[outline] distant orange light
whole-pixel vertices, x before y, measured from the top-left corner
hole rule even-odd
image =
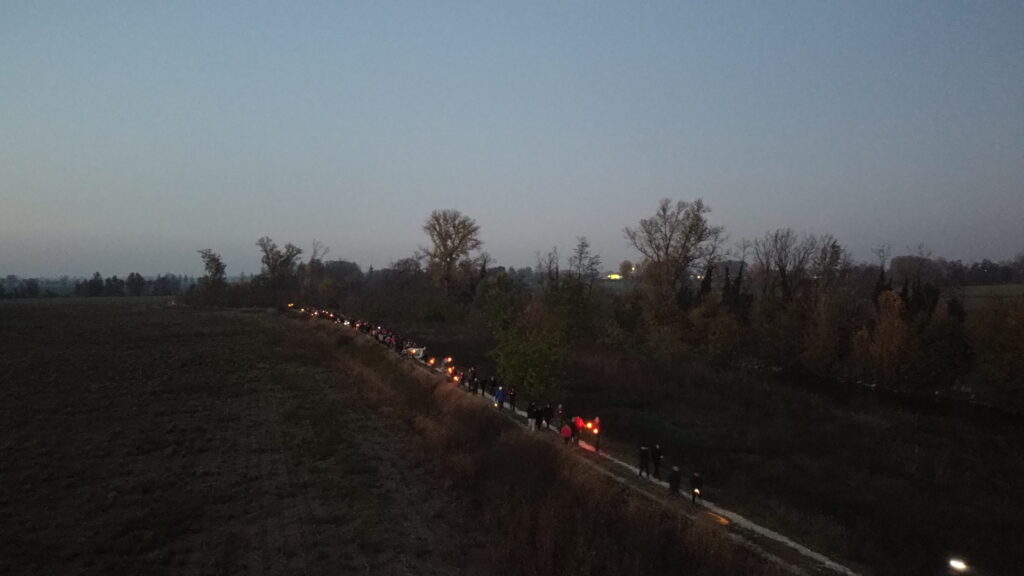
[[[593,428],[593,424],[592,422],[588,422],[587,421],[586,426],[588,429],[592,429]]]
[[[722,516],[712,512],[707,512],[711,517],[715,519],[715,521],[724,526],[730,524],[730,521],[726,518]]]
[[[599,434],[599,429],[594,427],[593,432],[595,435]]]
[[[456,375],[453,378],[454,382],[456,382],[456,383],[460,381],[460,376]]]
[[[434,366],[436,363],[436,359],[432,357],[430,359],[429,357],[428,363],[430,366]]]
[[[449,356],[444,359],[444,361],[447,365],[448,364],[452,363],[453,359],[451,356]]]

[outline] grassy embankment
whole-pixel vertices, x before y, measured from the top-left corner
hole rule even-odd
[[[450,488],[473,502],[483,523],[494,533],[494,549],[507,560],[515,573],[532,575],[573,573],[602,575],[681,573],[692,574],[778,574],[781,570],[752,551],[731,541],[722,528],[709,519],[694,520],[599,474],[551,438],[531,435],[500,417],[486,403],[455,388],[437,376],[396,360],[394,356],[373,342],[325,324],[313,324],[325,339],[333,340],[347,360],[340,367],[354,370],[371,400],[396,420],[411,422],[450,477]]]
[[[683,366],[672,376],[647,373],[641,363],[597,350],[579,351],[567,392],[569,409],[586,417],[600,416],[606,434],[602,445],[630,459],[640,438],[666,447],[666,467],[678,463],[685,472],[699,471],[707,478],[709,498],[820,551],[880,574],[928,573],[940,568],[950,554],[962,554],[998,573],[1013,573],[1024,561],[1024,550],[1015,545],[1014,526],[1024,525],[1024,458],[1018,447],[1024,444],[1024,423],[1005,418],[989,420],[984,412],[966,408],[960,416],[928,413],[886,405],[866,394],[820,394],[738,369]],[[436,346],[434,352],[485,360],[479,341],[465,354],[457,330],[415,331],[416,336]]]

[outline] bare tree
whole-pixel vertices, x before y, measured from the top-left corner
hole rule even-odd
[[[891,254],[891,249],[890,245],[886,243],[883,243],[871,250],[878,261],[880,268],[884,271],[887,263]]]
[[[587,282],[592,282],[600,275],[601,257],[591,251],[589,242],[586,237],[577,237],[577,244],[573,254],[569,259],[570,270],[579,280]]]
[[[589,242],[586,237],[577,237],[577,244],[572,256],[569,259],[569,265],[571,272],[576,278],[585,287],[587,299],[590,296],[594,283],[601,273],[601,257],[591,252]]]
[[[311,263],[315,261],[322,261],[329,251],[330,249],[318,240],[314,239],[312,245],[309,261]]]
[[[197,251],[200,255],[203,262],[206,275],[205,279],[208,284],[213,285],[221,285],[225,283],[226,266],[223,261],[221,256],[208,247]]]
[[[560,275],[560,258],[557,247],[553,247],[547,254],[543,256],[538,252],[536,254],[537,264],[535,268],[535,274],[540,283],[558,282]]]
[[[300,264],[298,267],[303,280],[303,287],[306,299],[311,302],[323,275],[324,267],[323,258],[329,252],[329,248],[318,240],[314,239],[312,245],[310,256],[308,262],[304,266]]]
[[[753,245],[755,262],[763,276],[762,292],[766,293],[778,286],[784,301],[790,301],[793,297],[795,286],[806,274],[808,266],[818,242],[812,234],[801,237],[791,229],[785,228],[766,233],[764,237],[754,240]]]
[[[269,290],[266,295],[272,303],[279,305],[283,303],[284,299],[299,289],[298,266],[302,250],[290,243],[286,244],[282,250],[268,237],[261,237],[255,244],[260,248],[262,255],[261,259],[263,267],[260,275],[257,279],[259,284]]]
[[[710,211],[700,198],[693,202],[679,201],[674,204],[668,199],[662,199],[654,216],[642,219],[636,228],[625,227],[625,235],[633,247],[644,256],[645,277],[655,288],[658,298],[663,302],[674,302],[676,296],[688,280],[696,264],[700,262],[704,267],[717,256],[723,239],[721,227],[709,225],[706,216]]]
[[[490,267],[494,262],[493,257],[488,252],[483,251],[474,259],[473,264],[478,272],[477,278],[482,281],[487,275]]]
[[[276,280],[294,275],[302,250],[290,243],[286,244],[284,249],[279,249],[275,242],[270,238],[265,236],[260,238],[256,243],[262,253],[261,261],[263,266],[263,273],[272,280]]]
[[[815,239],[815,248],[811,263],[810,269],[812,276],[826,284],[833,282],[839,275],[844,267],[848,266],[849,260],[847,253],[840,243],[830,233]]]
[[[475,221],[457,210],[447,209],[433,211],[423,228],[430,238],[432,244],[432,248],[421,248],[422,253],[428,260],[428,267],[446,294],[450,294],[455,270],[461,261],[468,259],[470,253],[483,245],[479,237],[479,228]]]
[[[746,263],[748,257],[752,250],[753,244],[749,239],[744,238],[735,244],[731,254],[737,257],[741,263]]]

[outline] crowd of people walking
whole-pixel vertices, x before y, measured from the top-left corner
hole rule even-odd
[[[355,328],[403,357],[415,360],[443,375],[473,395],[491,396],[494,407],[501,411],[509,410],[513,416],[517,414],[517,392],[514,385],[505,385],[495,376],[484,378],[479,376],[475,367],[459,371],[450,355],[439,360],[426,356],[426,349],[388,329],[362,321],[351,322],[338,315],[327,311],[301,308],[300,312]],[[565,445],[580,445],[581,433],[586,431],[592,434],[592,441],[590,445],[595,452],[600,452],[600,440],[603,435],[599,418],[588,421],[579,416],[567,417],[568,413],[562,404],[538,403],[530,401],[525,411],[527,427],[530,431],[553,430],[561,437]],[[637,477],[661,481],[661,469],[665,454],[659,442],[652,445],[645,441],[640,443],[637,467]],[[681,471],[679,465],[673,465],[667,477],[668,493],[673,496],[680,495]],[[694,505],[702,496],[703,480],[699,472],[693,472],[690,478],[690,495]]]

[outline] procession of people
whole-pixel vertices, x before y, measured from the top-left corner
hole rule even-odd
[[[327,319],[357,329],[405,358],[412,359],[443,375],[473,395],[491,396],[494,407],[501,411],[508,410],[513,417],[519,414],[516,404],[517,392],[514,385],[507,386],[492,375],[487,378],[480,377],[475,367],[459,371],[450,355],[441,359],[426,356],[426,349],[388,329],[361,321],[351,322],[326,310],[299,310],[315,318]],[[531,400],[527,405],[525,413],[527,428],[532,431],[552,430],[562,438],[564,444],[568,446],[580,446],[583,431],[591,434],[588,446],[596,453],[600,453],[600,440],[603,435],[600,418],[588,421],[579,416],[568,417],[563,403],[553,407],[551,403],[540,404]],[[640,441],[636,476],[661,483],[661,469],[664,453],[660,443],[651,444],[645,441]],[[667,478],[668,493],[673,496],[679,495],[682,472],[678,464],[673,464]],[[690,480],[690,496],[693,504],[703,497],[703,479],[699,472],[693,471]]]

